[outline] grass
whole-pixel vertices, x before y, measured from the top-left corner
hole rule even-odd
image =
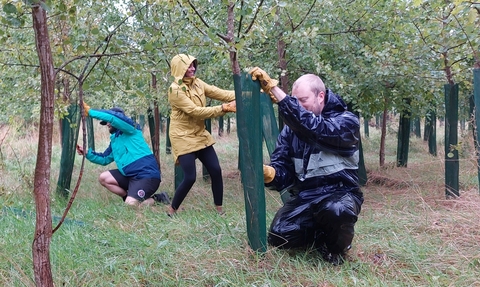
[[[461,136],[464,143],[460,165],[461,197],[454,199],[445,199],[443,147],[439,144],[437,157],[429,156],[427,145],[421,139],[411,138],[408,168],[395,168],[396,139],[394,134],[387,135],[386,167],[378,167],[379,133],[370,128],[370,137],[362,139],[370,182],[363,188],[365,200],[356,229],[356,235],[347,262],[341,266],[333,266],[325,262],[313,251],[287,251],[270,248],[264,253],[255,253],[249,247],[247,241],[243,193],[237,168],[237,155],[238,143],[235,132],[217,139],[216,149],[223,169],[225,190],[224,204],[226,215],[218,216],[215,212],[209,184],[203,180],[199,162],[197,181],[182,205],[182,211],[174,218],[167,218],[165,205],[137,210],[126,207],[120,199],[107,191],[98,184],[97,177],[105,168],[87,162],[80,188],[67,220],[53,236],[51,246],[52,270],[56,286],[324,286],[480,286],[480,250],[477,245],[480,234],[480,203],[476,162],[472,148],[467,145],[472,140],[466,135]],[[34,286],[31,249],[35,222],[32,186],[37,141],[35,130],[17,132],[4,126],[0,131],[0,234],[0,286]],[[173,195],[174,178],[172,156],[165,154],[163,134],[161,159],[163,180],[159,189]],[[277,192],[266,190],[267,228],[281,202]],[[56,139],[53,154],[51,187],[53,191],[57,179],[60,153]],[[52,212],[55,224],[65,207],[65,201],[52,196]],[[97,149],[106,148],[108,135],[99,127],[96,140]],[[81,158],[77,156],[72,188],[77,178]]]

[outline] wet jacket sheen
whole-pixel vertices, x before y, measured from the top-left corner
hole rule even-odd
[[[317,116],[301,107],[296,98],[288,96],[278,104],[280,115],[286,124],[277,140],[276,148],[271,157],[271,165],[276,169],[276,175],[273,181],[265,186],[272,187],[279,191],[288,188],[296,193],[303,190],[323,188],[330,185],[341,185],[345,191],[355,192],[361,199],[362,194],[358,186],[358,167],[359,153],[358,149],[359,139],[359,121],[357,116],[347,110],[346,104],[336,95],[327,89],[326,94],[326,103],[321,115]]]

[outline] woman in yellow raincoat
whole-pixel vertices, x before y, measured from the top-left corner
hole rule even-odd
[[[218,158],[213,146],[215,142],[212,136],[205,128],[205,119],[218,117],[230,112],[236,112],[235,94],[233,90],[224,90],[208,84],[195,76],[197,61],[195,57],[184,54],[178,54],[171,59],[171,74],[174,78],[174,82],[170,86],[168,90],[168,100],[171,106],[169,134],[175,163],[180,165],[185,176],[177,189],[168,210],[168,216],[172,215],[176,212],[195,182],[196,178],[196,167],[195,162],[197,158],[202,162],[210,175],[214,203],[219,214],[223,214],[223,182],[222,173]],[[221,101],[226,103],[217,106],[206,107],[206,97]]]

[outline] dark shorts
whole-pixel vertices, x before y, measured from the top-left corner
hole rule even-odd
[[[145,178],[139,179],[132,177],[127,177],[121,174],[119,170],[115,169],[116,170],[109,170],[109,171],[115,179],[120,187],[127,191],[127,195],[136,199],[140,201],[143,201],[151,197],[157,190],[160,184],[161,180],[156,178]]]

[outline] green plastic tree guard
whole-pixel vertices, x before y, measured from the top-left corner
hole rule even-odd
[[[154,111],[150,108],[148,108],[147,113],[148,125],[149,127],[150,137],[152,145],[152,152],[154,149],[153,143],[154,141],[155,135],[155,131],[156,127],[155,124],[155,120],[153,112]]]
[[[62,132],[62,150],[61,154],[59,175],[57,184],[56,193],[63,198],[68,198],[71,183],[76,151],[76,147],[79,131],[79,127],[80,119],[78,111],[78,105],[73,104],[68,107],[68,114],[61,120]]]
[[[359,138],[359,158],[358,169],[359,185],[364,186],[365,186],[368,180],[367,174],[364,157],[363,151],[362,140],[361,135]],[[351,103],[347,103],[348,110],[351,111],[360,119],[360,113],[354,109]]]
[[[428,120],[428,125],[429,126],[425,125],[425,128],[428,132],[427,137],[429,149],[429,153],[434,156],[437,156],[437,152],[436,133],[436,123],[437,119],[436,118],[436,114],[435,110],[430,110],[426,119],[426,123]]]
[[[262,92],[260,95],[261,108],[262,116],[262,134],[270,157],[276,147],[276,143],[279,133],[279,131],[272,102],[270,96]],[[285,190],[281,190],[280,194],[282,202],[285,203],[290,199],[290,193]]]
[[[139,117],[139,124],[142,130],[144,129],[145,123],[145,115],[143,114],[142,113]]]
[[[164,132],[164,118],[160,112],[159,115],[159,130],[162,135]]]
[[[398,132],[397,145],[397,167],[407,167],[408,161],[409,144],[410,136],[410,111],[403,111],[400,115]],[[407,100],[409,105],[410,100]]]
[[[171,143],[169,135],[170,122],[170,118],[168,115],[167,119],[166,128],[166,154],[171,154]]]
[[[427,112],[425,119],[424,126],[423,140],[426,141],[428,141],[428,137],[429,137],[430,132],[429,128],[430,130],[429,113],[431,112]]]
[[[242,75],[233,75],[235,89],[237,112],[236,111],[237,123],[237,134],[239,138],[239,163],[241,175],[241,180],[244,191],[247,231],[249,245],[254,251],[265,252],[267,248],[266,231],[266,214],[265,195],[263,179],[262,145],[263,141],[262,132],[262,120],[260,102],[260,87],[258,81],[252,81],[249,74],[242,73]]]
[[[474,92],[475,112],[475,126],[476,126],[475,130],[477,131],[476,136],[476,142],[480,144],[480,135],[478,132],[478,128],[480,125],[480,69],[476,67],[473,71]],[[478,175],[479,187],[480,185],[480,149],[478,145],[476,146],[477,156],[477,161]]]
[[[184,175],[183,171],[180,165],[178,165],[174,164],[174,188],[175,188],[174,192],[175,192],[182,181],[183,181]]]
[[[472,136],[473,134],[474,147],[477,147],[478,145],[476,136],[475,125],[475,107],[474,96],[473,92],[469,98],[469,117],[470,115],[469,121],[468,130],[473,132]]]
[[[85,119],[87,134],[87,147],[93,149],[91,150],[95,150],[94,132],[93,119],[92,117],[86,117]]]
[[[363,150],[362,141],[360,137],[359,142],[359,165],[358,169],[359,185],[364,186],[365,186],[368,180],[364,157]]]
[[[445,124],[445,187],[446,197],[459,197],[459,169],[458,146],[458,84],[451,85],[449,84],[444,85],[445,97],[445,107],[446,111]]]
[[[414,122],[414,126],[413,124],[415,136],[418,138],[421,138],[421,124],[420,119],[419,117],[415,117]]]
[[[205,166],[203,164],[202,167],[202,172],[203,180],[207,181],[208,180],[210,179],[210,176]],[[206,129],[210,134],[211,132],[211,128],[212,124],[211,123],[211,119],[209,118],[210,119],[205,119],[205,125]]]
[[[231,130],[231,119],[229,116],[227,119],[227,134],[230,134]]]
[[[260,100],[262,116],[262,129],[263,137],[265,141],[268,153],[271,155],[275,148],[277,139],[279,134],[279,131],[272,102],[270,96],[264,93],[260,93]]]
[[[369,136],[369,119],[364,117],[364,135],[367,139]]]
[[[224,132],[224,116],[220,116],[218,119],[218,134],[221,138],[223,136]]]

